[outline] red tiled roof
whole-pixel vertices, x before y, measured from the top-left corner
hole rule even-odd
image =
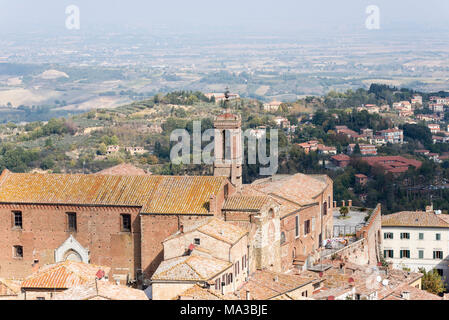
[[[168,214],[209,214],[208,206],[211,196],[217,194],[227,179],[226,177],[201,176],[158,176],[154,175],[136,176],[130,176],[66,174],[40,174],[12,173],[5,169],[0,178],[0,203],[54,204],[102,205],[142,207],[141,213]]]
[[[404,211],[396,213],[382,216],[382,226],[399,226],[422,227],[438,227],[449,228],[449,224],[445,220],[440,218],[443,215],[438,215],[432,212],[428,212],[408,211]]]
[[[378,165],[382,166],[389,171],[401,172],[406,171],[408,166],[413,166],[416,168],[421,168],[422,162],[417,160],[405,158],[401,156],[376,156],[374,157],[363,157],[362,160],[366,162],[372,166],[374,165]]]
[[[337,154],[339,155],[335,155],[331,157],[333,159],[337,161],[349,161],[351,159],[348,155],[342,154]]]
[[[65,289],[91,281],[95,280],[96,274],[100,269],[106,271],[104,272],[109,273],[110,269],[109,267],[99,266],[88,264],[80,262],[67,261],[60,263],[43,267],[43,268],[23,281],[21,287],[27,289],[31,288],[38,289]]]

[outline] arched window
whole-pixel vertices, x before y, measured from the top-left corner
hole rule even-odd
[[[285,237],[285,233],[283,232],[281,232],[280,242],[281,246],[284,242],[285,244],[286,238]]]
[[[272,208],[271,207],[268,213],[269,218],[271,218],[271,219],[275,217],[274,209]]]

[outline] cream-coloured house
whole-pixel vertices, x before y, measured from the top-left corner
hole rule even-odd
[[[427,271],[434,269],[442,276],[443,276],[448,284],[449,272],[449,216],[441,214],[430,206],[426,211],[418,211],[414,212],[410,211],[400,212],[388,215],[382,217],[382,251],[385,259],[393,264],[393,268],[407,268],[416,273],[422,267]]]
[[[182,227],[179,231],[164,240],[164,260],[153,275],[151,281],[151,296],[153,300],[167,300],[175,298],[196,285],[213,290],[224,295],[231,294],[247,280],[249,268],[248,253],[248,231],[217,218],[213,217],[187,229]]]

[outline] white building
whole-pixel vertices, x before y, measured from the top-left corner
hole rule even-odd
[[[447,280],[446,281],[449,285],[449,215],[443,215],[438,211],[434,211],[430,205],[425,211],[418,212],[406,211],[383,216],[382,219],[382,231],[383,237],[382,248],[385,259],[393,264],[393,268],[401,269],[409,267],[412,272],[417,272],[419,268],[423,268],[427,271],[434,269]]]

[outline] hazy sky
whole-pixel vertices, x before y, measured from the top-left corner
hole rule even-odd
[[[431,32],[437,30],[449,31],[449,1],[445,0],[272,0],[229,0],[225,1],[207,0],[167,0],[161,1],[147,0],[0,0],[0,31],[10,33],[20,33],[44,30],[59,32],[67,32],[65,25],[66,16],[65,7],[72,4],[80,7],[81,29],[88,32],[100,27],[107,30],[125,31],[131,28],[138,28],[148,32],[159,27],[165,27],[171,31],[178,32],[195,30],[208,31],[227,28],[243,32],[271,32],[279,34],[299,32],[303,30],[316,30],[324,33],[340,30],[365,31],[366,7],[371,4],[380,7],[381,31],[396,30]]]

